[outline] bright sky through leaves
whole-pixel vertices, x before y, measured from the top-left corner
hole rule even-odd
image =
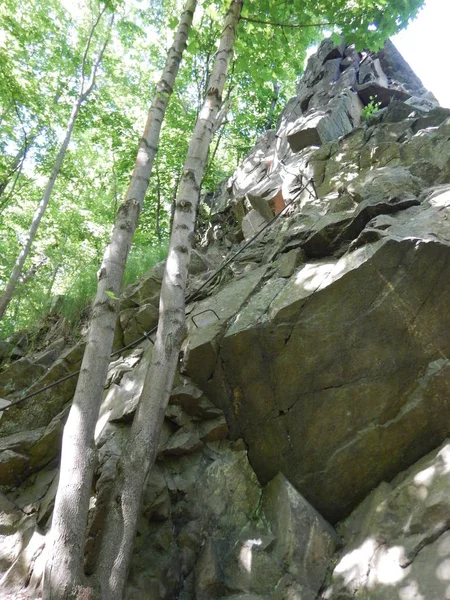
[[[442,106],[450,107],[450,79],[447,61],[448,45],[448,28],[450,21],[450,0],[426,0],[425,5],[415,20],[410,24],[408,28],[392,38],[395,45],[419,77],[426,88],[433,92]]]

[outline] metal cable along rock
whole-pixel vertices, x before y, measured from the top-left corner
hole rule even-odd
[[[200,286],[196,290],[186,297],[186,303],[192,301],[196,295],[217,277],[229,264],[235,260],[238,255],[251,245],[258,236],[275,222],[298,198],[305,189],[310,185],[314,196],[317,199],[313,178],[310,178],[305,185],[301,188],[297,194],[290,202],[286,203],[285,207],[268,222],[236,252],[228,259]],[[0,407],[0,413],[13,406],[15,406],[74,377],[80,373],[80,369],[46,386],[12,402],[6,406]],[[149,337],[157,331],[157,325],[131,343],[115,351],[111,354],[111,358],[137,345],[147,339],[153,344],[153,340]]]

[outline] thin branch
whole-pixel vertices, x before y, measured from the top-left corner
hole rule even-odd
[[[229,97],[223,104],[218,114],[212,130],[212,135],[214,135],[224,123],[225,120],[230,109],[231,101]]]
[[[112,164],[113,185],[114,206],[113,215],[115,217],[117,210],[118,203],[117,184],[116,166],[115,155],[114,150],[112,150],[113,166]]]
[[[267,25],[284,28],[300,28],[321,27],[325,27],[333,25],[343,25],[343,23],[333,22],[314,23],[302,24],[286,23],[282,23],[271,21],[266,21],[253,18],[249,17],[242,17],[241,15],[241,20],[244,21],[263,25]]]
[[[0,215],[5,210],[9,203],[12,198],[15,189],[22,171],[28,148],[24,152],[24,154],[20,162],[18,170],[13,171],[12,175],[15,173],[14,179],[11,188],[8,192],[8,195],[1,201],[0,206]],[[7,187],[5,186],[3,190]]]
[[[83,93],[84,82],[86,70],[86,65],[87,57],[92,40],[95,30],[99,23],[106,9],[106,4],[105,4],[92,26],[89,32],[87,41],[85,47],[82,60],[81,77],[80,95],[84,94]]]
[[[17,104],[17,101],[13,97],[14,107],[15,111],[20,123],[25,140],[26,142],[27,133],[25,129],[22,117],[20,113],[19,108]]]
[[[207,166],[206,166],[204,175],[202,179],[201,188],[203,187],[203,183],[210,170],[212,166],[218,151],[219,146],[224,133],[225,128],[223,127],[220,131],[218,136],[217,137],[217,141],[215,145],[214,149],[212,153]]]
[[[105,50],[109,40],[109,33],[114,21],[114,13],[112,13],[110,21],[108,25],[109,30],[106,36],[103,44],[99,52],[92,68],[91,73],[87,87],[85,91],[83,91],[84,85],[84,77],[82,84],[82,92],[79,97],[83,100],[88,96],[94,87],[97,70],[100,64]]]

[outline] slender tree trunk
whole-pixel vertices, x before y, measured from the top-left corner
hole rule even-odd
[[[206,162],[211,135],[220,106],[223,89],[231,57],[243,0],[232,0],[226,19],[204,103],[197,120],[189,148],[180,185],[168,257],[161,290],[159,323],[149,369],[147,373],[139,406],[132,425],[128,441],[120,461],[105,522],[106,526],[100,553],[98,571],[102,588],[102,600],[122,600],[129,569],[144,486],[156,455],[161,427],[176,371],[181,344],[185,334],[185,288],[192,245],[200,186]]]
[[[63,140],[57,155],[56,160],[42,198],[34,213],[30,228],[24,243],[20,251],[5,289],[0,299],[0,320],[1,320],[8,306],[18,282],[25,262],[28,256],[38,228],[50,200],[54,185],[59,172],[72,135],[73,129],[81,106],[92,90],[94,86],[96,73],[104,52],[108,40],[107,36],[92,68],[90,79],[85,90],[85,72],[86,58],[95,29],[98,24],[105,9],[103,9],[92,26],[89,34],[83,58],[82,71],[80,90],[74,102]],[[112,25],[112,16],[110,25]]]
[[[273,120],[275,108],[278,101],[279,96],[280,86],[278,81],[273,81],[273,89],[274,93],[269,110],[268,117],[265,129],[270,130],[273,124]]]
[[[156,233],[158,240],[158,246],[161,247],[161,242],[162,238],[161,231],[161,223],[160,225],[161,217],[161,190],[160,188],[161,184],[159,174],[159,172],[156,168],[157,184],[157,201],[156,214],[155,227]]]
[[[20,171],[27,152],[29,147],[27,140],[26,139],[18,152],[14,158],[11,166],[8,173],[6,174],[4,179],[0,183],[0,198],[4,192],[10,181],[17,171],[21,172]]]
[[[17,183],[23,168],[28,153],[33,144],[44,128],[44,124],[41,124],[28,136],[25,130],[24,131],[24,143],[14,159],[13,164],[8,174],[0,184],[0,212],[4,211],[12,197]],[[15,177],[7,196],[3,199],[2,197],[13,176]],[[58,89],[53,102],[56,105],[62,93],[62,89]],[[19,117],[19,120],[23,123],[18,110],[16,106],[16,111]],[[22,130],[24,128],[22,123]]]
[[[39,131],[32,135],[29,140],[24,127],[23,120],[16,102],[14,99],[15,111],[22,128],[24,136],[24,141],[13,160],[12,164],[4,178],[0,183],[0,199],[3,194],[10,181],[17,172],[15,182],[17,181],[17,177],[20,173],[29,148],[37,136]],[[2,209],[8,201],[2,200],[1,205]]]
[[[169,51],[164,71],[157,87],[157,92],[149,112],[143,136],[140,142],[134,170],[126,196],[119,210],[110,243],[105,252],[98,276],[99,281],[97,293],[94,303],[88,339],[72,407],[64,430],[59,485],[55,503],[44,581],[44,599],[49,600],[64,600],[75,597],[80,586],[84,585],[83,562],[87,520],[95,457],[94,444],[94,434],[110,358],[117,315],[118,302],[112,298],[120,296],[124,270],[132,239],[148,186],[156,152],[162,122],[179,68],[182,56],[190,31],[197,0],[187,0],[173,44]]]
[[[28,146],[25,150],[21,160],[18,161],[17,167],[10,176],[8,176],[4,183],[0,185],[0,214],[5,210],[13,196],[16,186],[22,171],[28,149]],[[10,181],[10,179],[14,174],[14,180],[8,193],[5,197],[2,197]]]
[[[59,151],[49,179],[46,186],[43,196],[33,216],[32,222],[25,241],[17,258],[11,274],[8,283],[0,300],[0,319],[1,319],[12,297],[20,277],[25,261],[27,258],[40,223],[50,200],[55,181],[59,173],[62,162],[68,146],[79,110],[81,105],[78,98],[73,106],[71,114],[66,130],[64,139]]]

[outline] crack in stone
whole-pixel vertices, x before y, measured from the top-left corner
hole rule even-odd
[[[444,523],[433,532],[432,532],[421,541],[420,544],[409,553],[408,553],[408,559],[400,564],[401,568],[406,568],[411,565],[423,549],[437,541],[440,537],[450,530],[450,517],[449,520]]]
[[[370,432],[380,429],[386,429],[399,422],[404,418],[404,416],[416,408],[421,404],[422,400],[419,394],[414,394],[414,392],[418,386],[410,393],[410,400],[405,404],[401,406],[396,416],[383,423],[371,423],[366,427],[360,431],[346,443],[336,449],[329,457],[327,461],[329,465],[333,462],[334,458],[351,447],[355,445]],[[331,466],[328,466],[325,471],[329,472]],[[380,378],[385,376],[383,374]],[[418,396],[415,399],[414,396]]]

